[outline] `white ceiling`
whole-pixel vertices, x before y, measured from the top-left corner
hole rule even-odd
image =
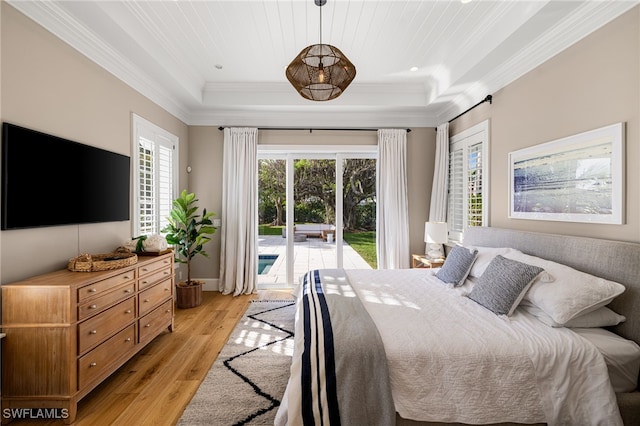
[[[320,8],[311,0],[109,1],[39,1],[7,0],[15,7],[138,91],[190,125],[320,127],[431,127],[452,118],[639,3],[628,0],[589,1],[525,0],[497,1],[475,0],[464,4],[459,0],[420,1],[416,0],[329,0],[322,8],[322,42],[337,46],[356,65],[356,79],[338,99],[325,102],[308,101],[297,94],[285,77],[285,67],[305,46],[319,42]]]

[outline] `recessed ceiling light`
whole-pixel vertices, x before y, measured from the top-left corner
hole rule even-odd
[[[471,2],[473,0],[460,0],[462,4],[466,4]]]
[[[413,67],[412,68],[411,66],[410,71],[414,72],[418,70],[419,68],[415,66]]]

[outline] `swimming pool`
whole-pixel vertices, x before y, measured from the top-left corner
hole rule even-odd
[[[275,262],[278,257],[278,255],[259,255],[258,270],[258,274],[267,274],[269,271],[271,267]]]

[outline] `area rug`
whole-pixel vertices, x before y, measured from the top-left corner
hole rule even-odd
[[[295,306],[293,301],[273,301],[266,300],[252,302],[232,332],[227,342],[178,422],[181,426],[204,425],[226,426],[239,425],[273,425],[276,413],[283,395],[289,375],[293,345]]]

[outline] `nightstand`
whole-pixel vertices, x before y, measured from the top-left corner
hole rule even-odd
[[[445,259],[431,259],[427,256],[422,254],[412,254],[412,268],[437,268],[441,267],[444,263]]]

